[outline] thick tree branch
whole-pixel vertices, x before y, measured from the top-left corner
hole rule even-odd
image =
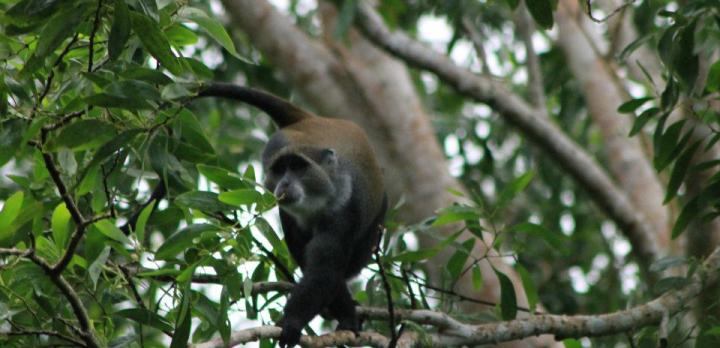
[[[473,74],[469,71],[456,65],[446,57],[413,40],[403,33],[398,31],[392,32],[386,27],[379,16],[368,4],[362,3],[358,10],[358,24],[370,39],[396,56],[420,68],[433,72],[461,93],[474,99],[488,104],[498,112],[511,124],[516,127],[534,142],[562,167],[584,188],[589,191],[594,200],[619,226],[629,239],[641,266],[646,271],[649,264],[662,256],[654,231],[643,215],[639,214],[624,192],[618,188],[601,166],[581,147],[570,138],[555,125],[537,114],[543,114],[513,93],[503,84],[486,77]]]
[[[423,339],[413,333],[405,333],[398,341],[398,347],[430,346],[435,347],[488,344],[510,341],[547,333],[560,337],[594,337],[621,333],[647,326],[661,323],[663,319],[680,311],[705,287],[718,281],[720,274],[720,248],[717,248],[706,260],[690,279],[689,283],[680,289],[670,291],[650,302],[628,309],[607,314],[566,316],[562,315],[538,315],[533,317],[478,325],[464,324],[444,313],[427,310],[395,310],[395,319],[410,321],[425,325],[432,325],[444,330],[442,334],[431,334]],[[340,331],[319,336],[302,336],[301,343],[306,347],[318,347],[343,344],[350,345],[369,345],[375,347],[386,347],[391,343],[389,339],[376,333],[362,332],[356,336],[349,332]],[[281,328],[270,326],[264,326],[235,332],[231,335],[231,345],[242,344],[264,338],[275,338],[279,336]],[[358,307],[358,314],[371,319],[388,319],[391,315],[384,309]],[[219,338],[194,346],[198,348],[223,347],[223,342]]]

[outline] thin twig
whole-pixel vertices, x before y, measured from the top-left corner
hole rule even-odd
[[[51,87],[54,76],[54,69],[62,60],[65,56],[69,52],[71,47],[78,39],[80,33],[76,33],[71,40],[58,57],[50,68],[50,71],[44,87],[37,101],[32,110],[30,118],[33,118],[38,109],[40,108],[44,99],[47,95]]]
[[[614,10],[608,15],[600,19],[596,18],[592,13],[592,9],[591,0],[586,0],[586,12],[589,18],[593,21],[597,23],[602,23],[606,21],[627,7],[632,5],[636,0],[628,0],[622,5],[618,7]]]
[[[539,110],[543,110],[543,115],[547,118],[546,103],[546,97],[544,92],[543,79],[542,73],[538,56],[534,49],[532,36],[535,31],[534,23],[526,6],[519,6],[516,16],[515,22],[525,47],[526,51],[526,66],[528,74],[528,85],[530,102]]]
[[[73,344],[76,346],[87,347],[83,342],[72,337],[62,334],[58,332],[46,330],[32,330],[20,329],[17,331],[12,331],[0,334],[0,338],[2,336],[45,336],[54,337],[59,339]],[[16,327],[16,324],[10,324],[14,327]]]
[[[96,337],[88,314],[86,309],[78,295],[73,288],[59,272],[55,268],[50,266],[45,260],[32,253],[26,256],[34,263],[41,268],[67,300],[69,303],[75,316],[78,320],[81,336],[87,347],[92,348],[99,348],[101,345]]]
[[[92,73],[93,71],[94,44],[94,40],[100,23],[100,14],[102,7],[102,0],[98,0],[97,8],[95,14],[93,25],[89,39],[89,43],[88,48],[89,48],[88,57],[88,70],[87,68],[88,73]]]
[[[392,298],[392,291],[383,266],[382,261],[380,254],[380,247],[374,249],[375,260],[379,268],[379,273],[381,277],[386,295],[388,314],[389,312],[389,326],[391,338],[390,342],[388,345],[389,348],[394,348],[396,347],[399,336],[395,330],[396,323],[395,322],[395,317],[394,304]]]
[[[85,110],[81,111],[78,111],[62,116],[59,121],[56,122],[50,125],[43,127],[43,130],[47,132],[51,131],[56,130],[64,126],[74,119],[84,114]]]
[[[478,29],[476,29],[472,22],[468,17],[464,16],[461,20],[462,26],[463,29],[468,36],[473,45],[476,52],[476,55],[481,64],[481,69],[482,73],[490,75],[489,65],[487,63],[487,55],[483,43],[483,39],[481,31]]]

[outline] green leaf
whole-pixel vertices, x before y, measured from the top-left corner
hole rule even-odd
[[[142,308],[130,308],[115,312],[112,316],[117,316],[126,318],[137,322],[144,325],[155,328],[164,332],[171,332],[173,329],[172,325],[166,319],[159,315],[146,309]]]
[[[620,106],[618,108],[618,112],[623,113],[631,113],[635,112],[635,110],[644,104],[648,101],[654,99],[651,97],[644,97],[642,98],[632,99],[624,103]]]
[[[213,39],[235,57],[246,62],[250,62],[237,52],[234,44],[231,38],[226,31],[222,24],[215,19],[209,16],[203,11],[199,9],[191,7],[183,7],[178,13],[181,19],[185,19],[195,23]]]
[[[534,282],[530,273],[521,265],[517,263],[516,268],[521,278],[528,302],[528,305],[530,312],[534,312],[539,301],[539,297],[537,288]]]
[[[683,256],[669,256],[658,260],[652,263],[648,269],[652,272],[661,272],[667,269],[685,265],[689,264],[687,258]]]
[[[428,259],[433,257],[443,250],[452,243],[462,234],[463,230],[460,230],[434,246],[435,247],[414,251],[410,251],[399,254],[394,256],[388,259],[394,262],[415,262]]]
[[[173,23],[168,27],[164,29],[164,33],[171,45],[171,46],[180,48],[184,46],[187,46],[196,44],[198,40],[198,36],[191,30],[187,28],[179,23]]]
[[[661,171],[675,159],[681,152],[685,144],[690,139],[687,136],[679,140],[681,135],[685,120],[681,120],[674,123],[670,126],[667,129],[658,139],[658,144],[655,144],[656,150],[654,161],[654,165],[657,171]]]
[[[455,253],[450,258],[447,265],[447,269],[450,275],[450,279],[458,279],[465,267],[465,265],[472,251],[475,244],[476,240],[475,238],[471,238],[463,242],[461,247],[457,249]]]
[[[516,294],[512,283],[510,279],[504,274],[496,270],[495,272],[500,281],[501,291],[501,301],[500,305],[502,320],[511,320],[515,318],[517,313],[517,309]]]
[[[541,238],[553,249],[565,254],[569,252],[566,242],[566,237],[562,234],[557,232],[553,232],[541,225],[528,222],[524,222],[517,225],[512,228],[514,231],[535,235]]]
[[[720,326],[715,326],[703,332],[703,335],[708,335],[713,336],[720,337]]]
[[[678,289],[688,284],[690,280],[685,277],[669,277],[658,280],[654,285],[653,290],[654,293],[659,295],[671,290]]]
[[[205,224],[194,224],[172,234],[158,249],[155,255],[156,259],[167,260],[171,259],[184,250],[189,248],[194,245],[194,239],[201,237],[204,232],[216,232],[217,228],[211,225]]]
[[[483,276],[481,270],[479,266],[474,266],[472,270],[472,282],[474,290],[478,291],[482,289],[483,285]]]
[[[14,157],[18,155],[21,145],[26,144],[28,139],[24,139],[22,134],[27,123],[20,119],[11,119],[0,123],[0,166],[2,166]],[[42,127],[42,123],[39,122],[35,124],[40,124]]]
[[[96,289],[97,285],[97,281],[101,272],[103,267],[107,261],[110,254],[111,248],[110,246],[105,246],[97,258],[92,262],[88,268],[88,274],[93,284],[93,289]]]
[[[221,292],[220,305],[218,309],[219,316],[216,325],[220,334],[222,339],[225,346],[230,346],[231,324],[228,315],[230,308],[230,299],[228,286],[224,286]]]
[[[131,30],[130,12],[124,0],[115,0],[114,13],[114,17],[108,41],[108,52],[110,60],[116,60],[122,52],[130,36]]]
[[[73,151],[65,147],[61,147],[58,152],[58,161],[60,167],[66,175],[71,176],[75,175],[77,170],[77,162],[74,155]]]
[[[694,41],[695,31],[697,21],[693,21],[679,32],[674,43],[673,50],[673,67],[688,90],[692,89],[698,76],[699,70],[699,58],[695,51],[695,45]]]
[[[220,193],[218,197],[219,200],[224,203],[235,206],[246,206],[250,205],[254,203],[260,203],[262,198],[262,193],[261,193],[254,189],[241,189]]]
[[[23,191],[18,191],[4,201],[2,211],[0,211],[0,241],[8,240],[14,234],[14,230],[10,230],[10,227],[20,213],[23,201],[24,195]]]
[[[706,88],[709,93],[712,93],[720,91],[720,60],[713,63],[709,69],[708,75],[706,83]]]
[[[680,155],[673,168],[667,189],[663,204],[666,204],[675,197],[680,186],[685,178],[687,172],[690,167],[694,154],[701,144],[703,140],[698,140]]]
[[[406,263],[417,262],[431,258],[438,254],[440,250],[436,248],[430,248],[428,249],[423,249],[415,251],[408,251],[394,256],[390,258],[390,261],[395,262],[402,262]]]
[[[236,174],[220,167],[198,164],[197,167],[198,171],[209,180],[215,183],[224,189],[251,188],[251,186]]]
[[[533,171],[529,171],[516,178],[505,187],[499,196],[498,201],[496,205],[496,209],[502,209],[513,199],[528,186],[534,175]]]
[[[333,33],[333,37],[337,40],[339,40],[346,37],[348,31],[355,17],[357,9],[357,0],[348,0],[342,2],[339,15],[338,14],[337,19]]]
[[[107,219],[103,220],[97,222],[93,224],[102,234],[109,238],[124,244],[131,244],[131,242],[125,234],[117,227],[116,227],[114,223]]]
[[[202,126],[193,113],[187,109],[183,109],[179,114],[178,117],[181,127],[181,136],[183,140],[194,147],[205,153],[214,154],[215,152],[213,147],[207,139]]]
[[[581,348],[584,346],[578,340],[574,339],[565,339],[561,342],[563,343],[565,348]]]
[[[674,239],[678,237],[686,228],[693,219],[698,215],[699,215],[703,208],[703,203],[702,196],[698,195],[686,203],[676,221],[672,231],[672,238]]]
[[[181,65],[177,58],[172,51],[169,42],[167,38],[158,27],[157,23],[150,18],[133,11],[131,11],[131,16],[133,27],[143,46],[153,57],[172,73],[176,75],[182,74],[183,70]]]
[[[74,34],[78,25],[82,22],[84,12],[83,7],[72,7],[60,11],[51,17],[41,32],[36,49],[33,55],[37,59],[42,62],[50,54],[61,45],[64,40]]]
[[[667,84],[665,89],[661,95],[661,110],[668,112],[672,110],[676,104],[679,98],[680,93],[680,89],[677,83],[674,78],[670,77]]]
[[[183,290],[181,303],[177,311],[177,317],[171,343],[169,348],[186,348],[190,339],[191,319],[192,319],[191,312],[192,313],[190,299],[191,291],[189,287],[189,282],[188,284]]]
[[[138,240],[142,243],[144,240],[146,224],[150,216],[153,211],[156,201],[154,200],[143,209],[138,217],[135,227],[135,233]]]
[[[234,209],[231,206],[224,204],[218,200],[218,194],[213,192],[203,191],[191,191],[178,195],[175,199],[176,204],[182,207],[194,209],[207,212],[220,212]]]
[[[648,121],[652,119],[661,110],[655,107],[653,107],[644,111],[636,118],[634,120],[633,126],[628,136],[633,136],[640,132]]]
[[[58,4],[62,3],[64,0],[22,0],[13,5],[10,9],[7,10],[6,15],[9,18],[27,20],[47,18],[56,8]]]
[[[553,25],[553,8],[552,4],[550,0],[533,0],[529,1],[525,1],[526,6],[534,19],[543,29],[551,29]]]
[[[111,124],[95,119],[89,119],[85,120],[80,120],[63,127],[59,135],[51,141],[49,148],[54,151],[62,147],[66,147],[76,151],[85,150],[99,146],[113,138],[115,130]]]
[[[139,134],[144,131],[141,129],[132,129],[123,132],[117,135],[102,145],[97,151],[90,162],[87,167],[91,168],[98,164],[102,163],[106,159],[128,144]]]
[[[59,249],[63,249],[66,247],[70,234],[70,222],[71,216],[64,202],[57,205],[53,212],[51,219],[51,226],[53,238],[55,242]]]
[[[432,226],[440,226],[460,221],[476,221],[480,219],[480,215],[477,208],[461,205],[453,205],[449,207],[444,209],[438,214],[437,218],[433,221]]]

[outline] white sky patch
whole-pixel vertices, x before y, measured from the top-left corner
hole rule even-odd
[[[480,186],[482,193],[488,197],[494,197],[496,193],[496,186],[493,180],[489,179],[483,179]]]
[[[317,2],[313,0],[299,0],[296,6],[296,10],[300,16],[304,16],[306,15],[317,8]]]
[[[479,137],[485,139],[489,136],[491,128],[488,122],[478,122],[475,127],[475,134]]]
[[[573,218],[572,214],[566,212],[561,215],[559,222],[560,227],[563,234],[567,236],[571,236],[572,235],[574,231],[576,226],[574,216]]]
[[[201,59],[204,64],[210,69],[214,69],[218,66],[223,63],[224,60],[220,48],[215,46],[211,46],[204,49],[201,53]]]
[[[632,263],[623,267],[620,271],[621,287],[623,294],[628,294],[637,288],[638,284],[639,268],[636,264]]]
[[[527,160],[523,157],[517,157],[514,162],[513,171],[514,174],[519,176],[527,172],[528,168]]]
[[[421,81],[422,81],[425,88],[429,94],[431,94],[437,91],[438,87],[438,80],[437,78],[434,74],[424,71],[420,74]]]
[[[488,106],[485,104],[472,104],[470,113],[474,116],[477,116],[481,118],[489,118],[492,114],[492,109]]]
[[[511,80],[513,84],[521,85],[522,84],[526,84],[528,80],[528,76],[527,69],[523,67],[523,68],[517,70],[512,76]]]
[[[575,201],[575,197],[573,192],[569,190],[566,190],[561,193],[560,198],[561,201],[563,205],[567,206],[571,206],[573,205]]]
[[[445,18],[429,15],[424,15],[419,18],[417,26],[419,39],[428,42],[435,48],[444,49],[445,44],[451,40],[453,32],[446,19]]]
[[[450,173],[450,175],[454,177],[458,177],[462,175],[464,171],[464,163],[465,163],[464,159],[460,156],[455,156],[450,159],[448,165],[448,169]]]
[[[573,266],[568,269],[568,275],[571,281],[572,286],[575,291],[579,293],[587,293],[589,289],[589,285],[584,274],[582,270],[579,266]]]
[[[285,11],[289,8],[290,4],[290,1],[288,0],[269,0],[270,3],[276,7],[284,11]]]
[[[455,156],[459,154],[460,144],[459,145],[459,140],[457,136],[453,134],[450,134],[445,138],[444,143],[445,153],[449,156]]]
[[[472,165],[476,164],[482,160],[484,153],[484,148],[483,148],[472,141],[463,141],[463,149],[465,153],[465,157],[468,163],[468,164]]]

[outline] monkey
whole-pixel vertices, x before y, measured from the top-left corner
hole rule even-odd
[[[378,245],[388,204],[381,169],[365,132],[351,121],[317,116],[275,95],[248,87],[218,83],[213,83],[202,88],[198,95],[228,98],[252,105],[267,113],[279,128],[269,139],[262,153],[262,164],[266,177],[263,185],[277,197],[285,242],[291,255],[302,271],[302,277],[292,290],[284,309],[284,316],[279,323],[282,329],[278,342],[279,347],[292,347],[298,344],[302,330],[312,318],[325,309],[339,322],[335,330],[348,330],[357,333],[360,329],[353,299],[345,283],[360,272],[369,263],[373,249]]]

